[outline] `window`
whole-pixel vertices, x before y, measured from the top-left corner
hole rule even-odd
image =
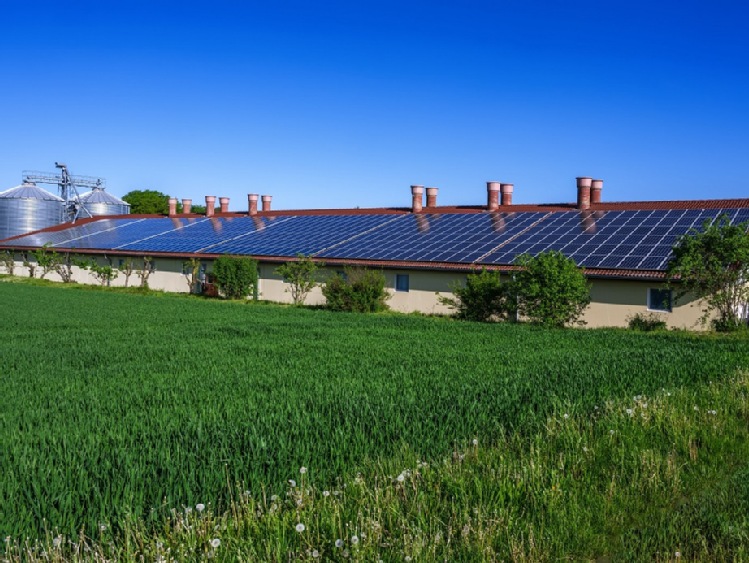
[[[409,291],[409,274],[396,274],[396,282],[395,287],[396,291],[407,292]]]
[[[652,311],[668,312],[672,312],[672,290],[667,289],[648,288],[648,309]]]

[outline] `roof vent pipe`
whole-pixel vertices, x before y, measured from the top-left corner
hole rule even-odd
[[[437,207],[437,200],[438,188],[434,187],[427,187],[426,190],[426,207]]]
[[[270,195],[263,195],[261,196],[262,202],[262,211],[270,211],[271,209],[271,204],[272,196]]]
[[[215,203],[216,197],[214,196],[205,196],[206,211],[205,212],[206,217],[212,217],[214,214]]]
[[[577,208],[583,210],[589,209],[590,205],[591,186],[592,178],[588,177],[576,177],[577,185]]]
[[[248,194],[248,212],[251,217],[257,214],[258,206],[258,202],[259,194]]]
[[[169,208],[168,215],[171,217],[176,215],[177,213],[177,199],[173,197],[169,198],[168,203]]]
[[[495,181],[488,181],[487,184],[487,209],[490,211],[496,211],[499,206],[499,201],[500,183]]]
[[[594,179],[591,184],[590,199],[590,204],[596,204],[601,202],[601,197],[603,184],[603,180],[599,179]]]
[[[186,214],[190,214],[192,209],[192,199],[188,199],[184,198],[182,199],[183,213]]]
[[[501,186],[501,206],[512,206],[512,199],[514,188],[514,184],[507,183],[503,183]]]
[[[417,213],[421,211],[423,206],[423,197],[424,187],[420,185],[411,185],[412,201],[412,212]]]
[[[229,211],[229,206],[230,198],[228,197],[221,197],[220,199],[219,197],[220,207],[220,211],[223,215],[223,213],[228,213]]]

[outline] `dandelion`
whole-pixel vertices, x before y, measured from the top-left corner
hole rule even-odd
[[[289,479],[288,482],[292,488],[296,487],[297,485],[296,481],[292,479]]]
[[[61,536],[58,536],[53,539],[53,546],[56,548],[60,546],[62,542],[62,540]]]
[[[300,471],[300,474],[306,474],[307,472],[307,468],[303,466],[302,466],[299,471]]]
[[[315,550],[312,551],[312,557],[314,558],[318,558],[320,555],[319,551],[315,549]]]
[[[693,407],[694,411],[699,411],[699,409],[697,405],[696,405]]]
[[[192,508],[190,507],[185,507],[184,511],[185,511],[186,514],[190,514],[192,512]]]
[[[270,499],[273,503],[274,502],[278,501],[279,498],[277,494],[276,496],[275,494],[270,497]]]
[[[630,416],[632,416],[634,411],[632,410],[634,409],[629,408],[627,410],[626,408],[626,413]]]
[[[676,551],[675,553],[675,557],[678,558],[682,557],[681,556],[681,552],[680,551]]]
[[[105,524],[100,524],[99,527],[100,531],[102,531],[102,532],[106,530],[106,528],[107,528]]]
[[[410,556],[405,556],[404,560],[408,562],[412,561],[412,557]]]
[[[323,494],[324,497],[329,497],[330,495],[330,491],[326,490],[324,490],[322,494]]]
[[[667,392],[666,394],[669,398],[671,396],[671,392]]]
[[[715,410],[708,410],[708,414],[713,415],[713,416],[717,414],[717,411]]]
[[[615,430],[612,429],[609,431],[610,435],[614,435],[615,431]]]
[[[336,539],[335,543],[335,547],[338,548],[339,548],[343,547],[344,543],[342,539]]]
[[[352,545],[357,545],[359,542],[359,538],[355,535],[354,534],[351,538],[351,541]]]
[[[348,558],[350,554],[348,550],[346,549],[342,552],[342,556],[345,558]]]
[[[642,408],[646,409],[648,405],[648,403],[643,403],[642,406]]]
[[[478,446],[478,440],[477,438],[473,438],[472,443],[473,446]]]
[[[302,523],[298,523],[295,528],[297,532],[301,533],[305,531],[306,528],[304,524]]]
[[[195,508],[200,513],[202,513],[205,509],[205,504],[201,503],[198,503]]]
[[[565,420],[569,419],[569,414],[567,413],[566,412],[563,416],[563,417]]]
[[[211,540],[211,545],[214,549],[218,548],[221,544],[221,540],[219,538],[215,538]]]
[[[405,479],[405,475],[402,473],[398,475],[397,480],[399,483],[403,483]]]

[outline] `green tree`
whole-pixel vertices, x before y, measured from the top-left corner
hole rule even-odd
[[[515,274],[511,290],[517,301],[518,313],[533,323],[555,327],[562,327],[571,323],[584,324],[579,318],[590,302],[590,289],[582,271],[572,259],[568,258],[558,251],[543,252],[534,257],[527,254],[520,256],[515,263],[522,268]]]
[[[343,274],[337,273],[332,275],[322,287],[323,294],[326,298],[328,308],[335,311],[372,312],[377,312],[388,309],[386,301],[390,296],[384,287],[386,282],[384,274],[380,271],[358,268],[346,267]]]
[[[114,268],[109,264],[103,265],[99,265],[96,261],[92,261],[89,266],[90,274],[99,282],[101,286],[109,286],[112,280],[118,277],[118,270]]]
[[[0,261],[4,266],[8,274],[12,276],[14,275],[15,267],[15,252],[12,250],[4,250],[0,256]]]
[[[247,257],[223,255],[215,260],[213,266],[213,275],[216,285],[226,298],[231,299],[242,299],[250,295],[257,299],[257,286],[258,278],[257,261]]]
[[[195,257],[188,260],[183,263],[183,272],[187,280],[189,292],[195,294],[200,293],[200,276],[201,262],[200,258]]]
[[[694,229],[679,238],[674,246],[667,270],[677,300],[691,294],[705,303],[701,320],[704,325],[711,317],[714,328],[724,331],[735,330],[742,325],[741,312],[746,314],[749,303],[749,222],[732,225],[728,216],[722,215],[713,222],[708,220],[703,223],[701,230]]]
[[[276,274],[282,276],[285,282],[289,284],[288,290],[291,294],[293,303],[298,306],[303,304],[307,296],[312,289],[318,285],[316,278],[317,272],[322,264],[318,265],[308,256],[297,254],[297,260],[285,263],[275,270]]]
[[[54,268],[55,272],[59,275],[63,283],[71,283],[73,276],[73,267],[76,266],[82,269],[88,269],[89,263],[81,257],[74,256],[69,252],[65,252],[60,255],[58,260],[57,260]]]
[[[489,271],[484,269],[479,273],[468,273],[465,285],[457,282],[449,286],[454,297],[445,297],[438,294],[438,300],[443,304],[455,310],[457,318],[471,321],[488,322],[495,319],[500,320],[514,320],[516,312],[516,301],[510,291],[511,283],[502,283],[499,271]]]
[[[134,190],[129,192],[122,197],[123,200],[131,205],[130,212],[134,214],[168,214],[169,208],[168,200],[169,196],[158,191],[152,190]]]
[[[48,243],[32,252],[38,267],[41,268],[41,273],[40,278],[44,279],[48,273],[55,270],[60,261],[60,257],[59,254],[50,248],[49,243]]]

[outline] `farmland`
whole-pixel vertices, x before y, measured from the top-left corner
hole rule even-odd
[[[470,511],[467,499],[493,495],[492,502],[513,503],[513,490],[493,490],[488,482],[501,481],[496,471],[517,462],[516,472],[529,471],[546,443],[570,446],[584,438],[604,450],[626,409],[649,413],[670,442],[688,461],[692,441],[726,437],[705,459],[707,476],[720,484],[746,468],[731,465],[731,455],[745,455],[741,398],[747,382],[738,375],[749,368],[749,343],[745,337],[698,336],[682,333],[637,334],[621,330],[542,330],[527,326],[487,325],[405,315],[359,315],[258,304],[250,305],[157,294],[140,295],[91,289],[0,283],[0,300],[5,306],[0,328],[3,399],[0,406],[0,534],[14,538],[103,533],[122,537],[136,528],[147,537],[178,526],[184,508],[208,503],[206,525],[230,527],[223,515],[241,519],[242,496],[255,499],[301,495],[288,511],[279,510],[275,526],[291,526],[291,532],[265,531],[272,536],[290,535],[314,491],[344,491],[358,473],[401,484],[419,474],[429,484],[425,463],[434,468],[447,459],[449,468],[434,474],[432,488],[448,488],[453,508]],[[732,401],[732,420],[704,431],[698,426],[677,434],[666,422],[682,423],[685,404],[704,415],[711,405],[696,405],[697,399]],[[617,445],[652,449],[654,473],[661,471],[658,444],[642,447],[650,429],[644,427]],[[593,460],[557,470],[557,486],[579,472],[603,472]],[[375,482],[363,486],[352,517],[357,523],[366,496],[378,494]],[[411,504],[400,517],[414,527],[423,509]],[[538,465],[554,465],[559,454],[555,448]],[[578,479],[581,489],[608,478],[598,474],[589,481]],[[314,487],[289,490],[289,478]],[[304,552],[295,536],[282,545]],[[606,534],[628,534],[625,521]],[[679,483],[690,483],[691,476],[679,473]],[[575,421],[575,428],[564,429],[564,420]]]

